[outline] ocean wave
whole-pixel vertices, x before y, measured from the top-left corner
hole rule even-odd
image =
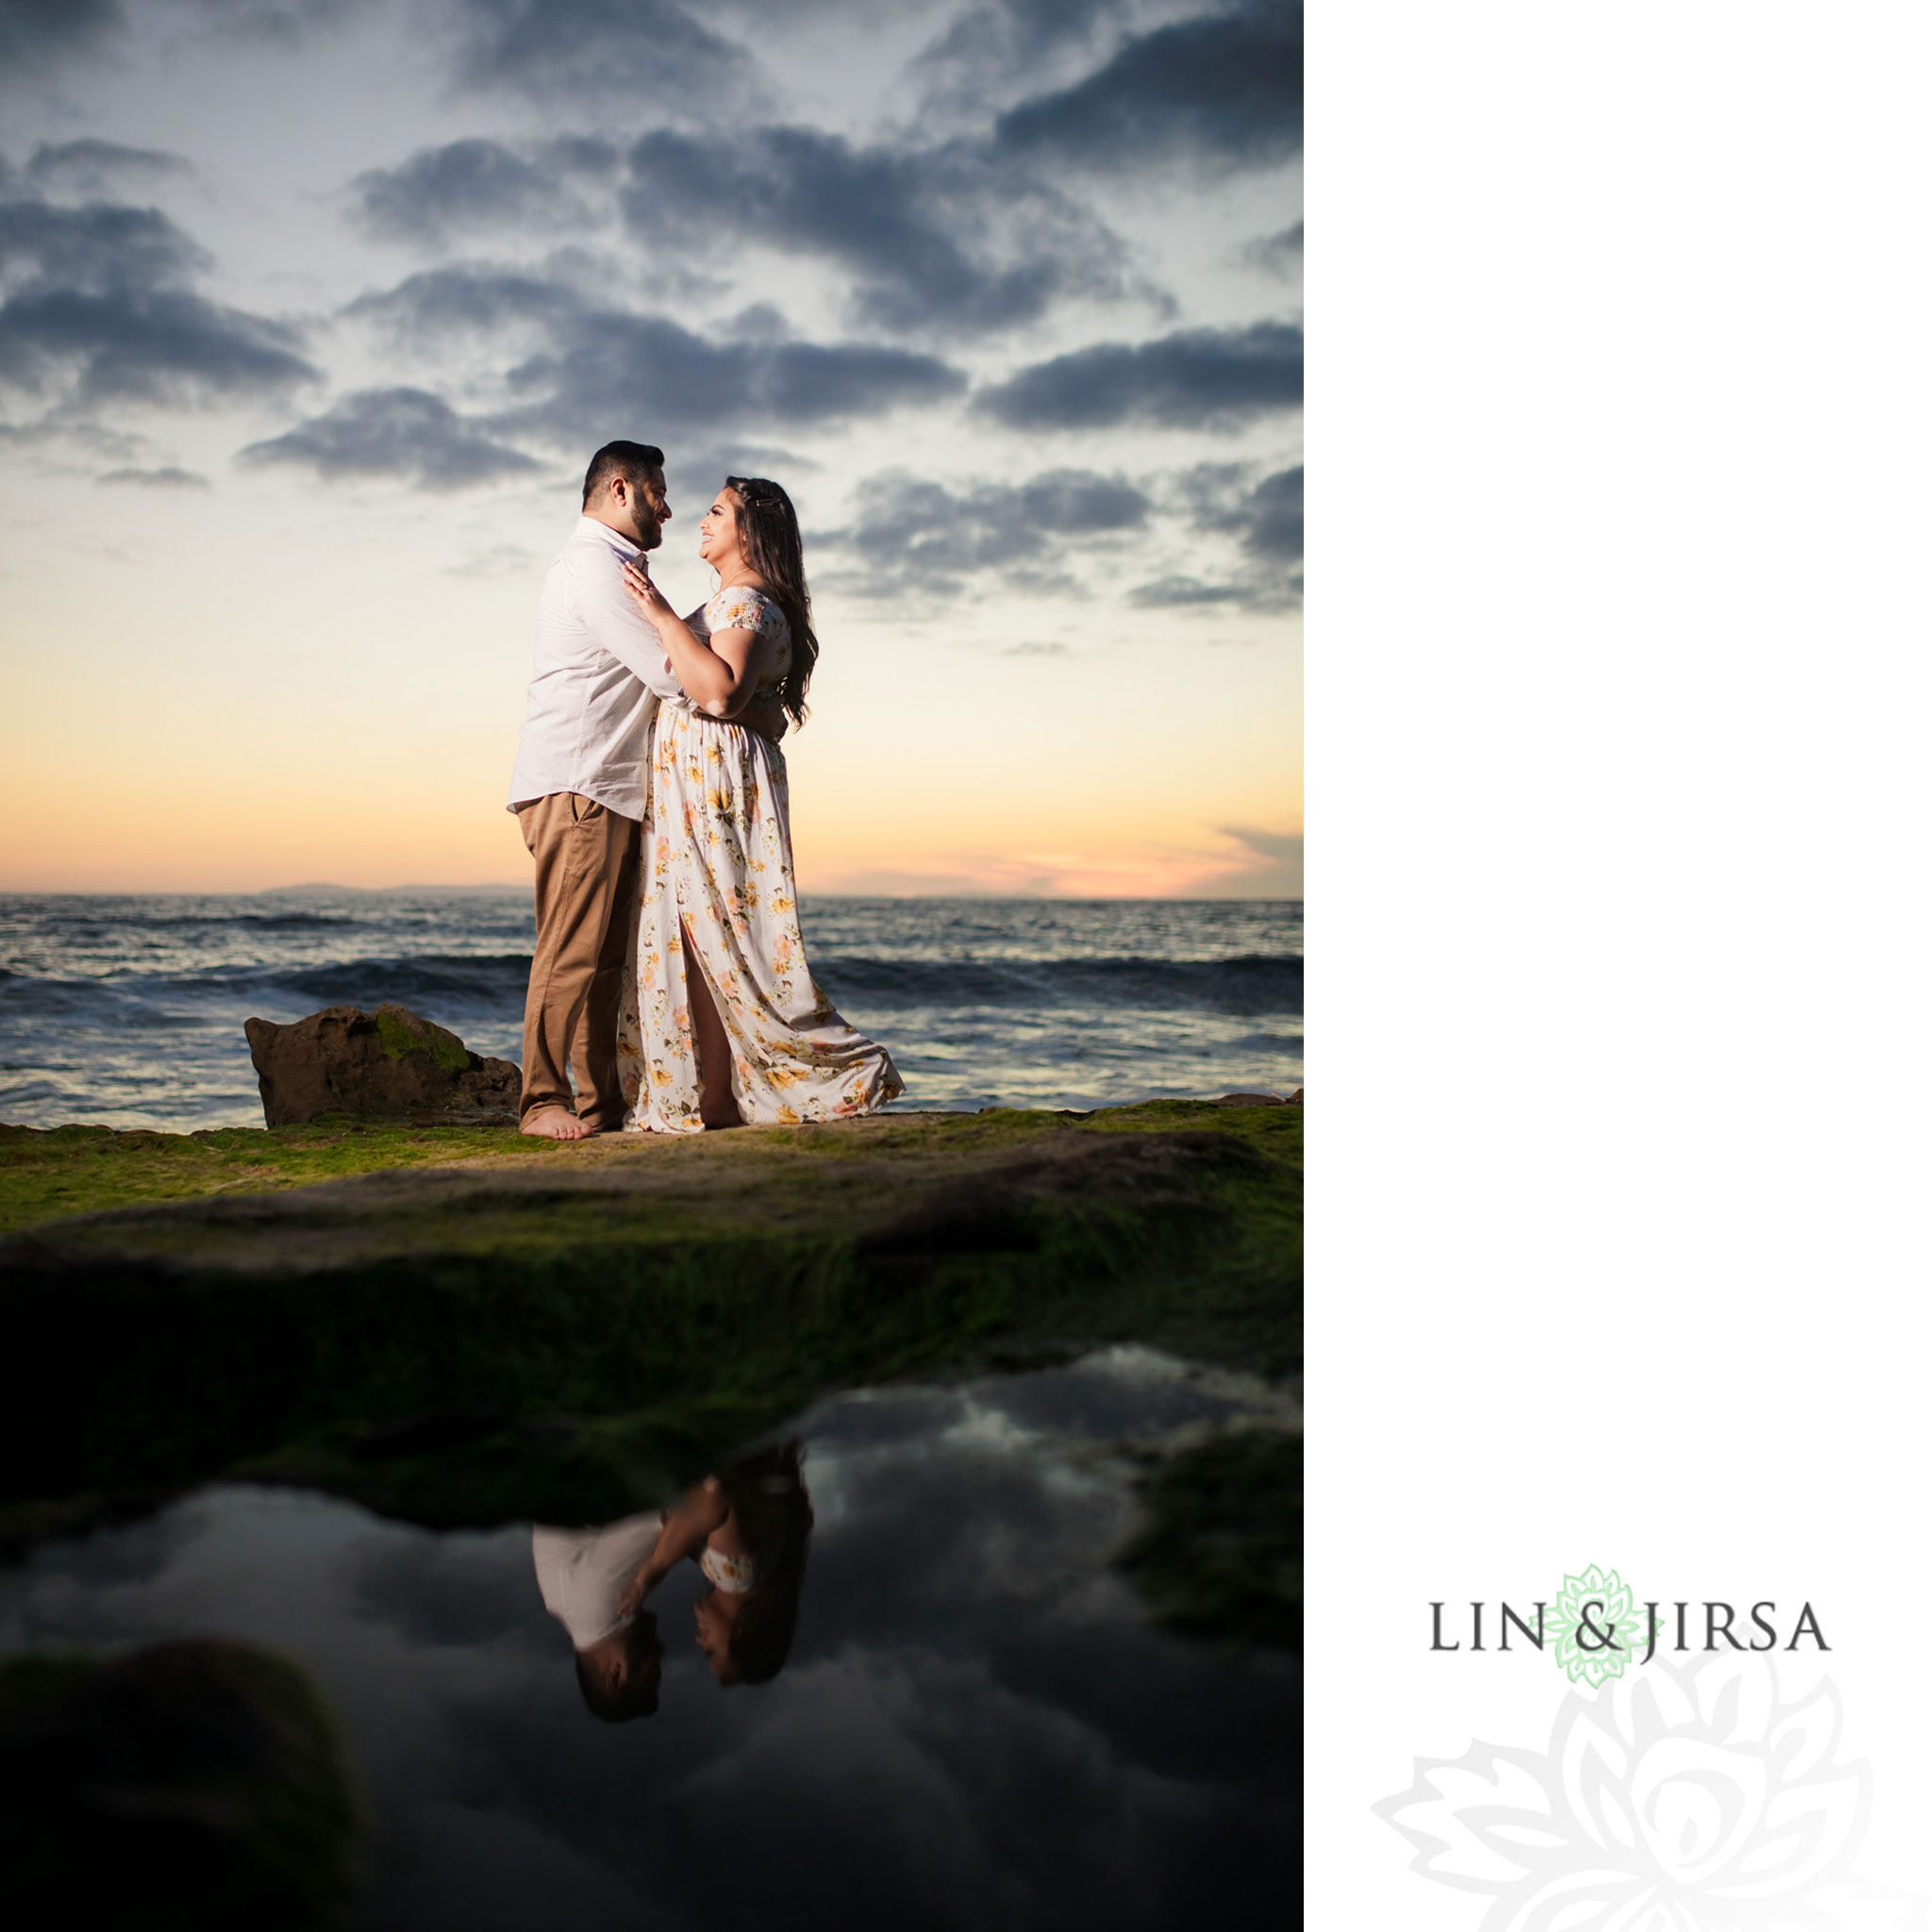
[[[814,975],[831,997],[859,1005],[970,1008],[1181,1008],[1239,1014],[1298,1014],[1302,1009],[1303,961],[1292,955],[1250,955],[1217,960],[1167,960],[1136,957],[997,960],[909,960],[831,953],[811,962]],[[432,1000],[487,1011],[522,1007],[531,955],[516,954],[383,956],[287,967],[235,965],[199,974],[118,974],[108,980],[50,980],[12,974],[5,994],[11,1002],[30,993],[58,1004],[148,989],[176,994],[291,994],[326,1006]]]
[[[131,914],[113,922],[121,925],[157,928],[230,926],[259,930],[291,930],[355,925],[369,923],[345,915],[302,912],[282,913]]]
[[[1250,955],[1217,960],[1167,960],[1139,957],[1055,958],[1033,961],[905,961],[853,955],[832,955],[811,961],[814,975],[832,997],[928,1006],[1191,1008],[1238,1014],[1301,1012],[1304,962],[1292,955]]]
[[[404,1003],[431,998],[495,1008],[509,1003],[521,1009],[532,958],[526,952],[496,955],[424,955],[361,958],[341,962],[325,962],[267,974],[252,972],[235,975],[248,985],[316,999],[325,1005],[353,1005],[370,1008],[386,1002]]]

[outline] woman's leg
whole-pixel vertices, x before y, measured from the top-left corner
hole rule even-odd
[[[706,1128],[723,1128],[744,1124],[731,1089],[731,1051],[728,1038],[719,1016],[687,924],[680,924],[687,995],[692,1021],[692,1034],[700,1081],[700,1113]]]

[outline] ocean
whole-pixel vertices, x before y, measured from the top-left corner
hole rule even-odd
[[[330,1005],[398,1002],[456,1032],[477,1053],[519,1059],[522,1006],[534,929],[527,890],[510,888],[358,891],[318,885],[250,895],[0,895],[0,1123],[43,1126],[77,1122],[180,1131],[262,1124],[259,1099],[242,1024],[251,1015],[286,1023]],[[900,1108],[969,1110],[997,1105],[1084,1109],[1158,1097],[1293,1090],[1302,1079],[1302,908],[1300,902],[823,898],[801,901],[803,932],[813,974],[849,1022],[888,1046],[908,1084]]]

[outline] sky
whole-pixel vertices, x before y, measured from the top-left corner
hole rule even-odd
[[[588,455],[614,436],[662,445],[674,514],[655,573],[681,608],[709,593],[695,525],[727,472],[773,475],[799,504],[822,648],[808,724],[788,741],[798,875],[806,891],[1282,897],[1301,892],[1302,297],[1300,7],[1248,0],[0,0],[0,891],[247,891],[320,880],[358,886],[525,881],[529,864],[506,802],[544,568],[573,526]]]

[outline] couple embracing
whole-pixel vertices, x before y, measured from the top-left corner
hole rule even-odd
[[[729,476],[702,522],[699,555],[720,576],[707,605],[680,619],[651,578],[647,560],[672,516],[659,448],[614,441],[591,458],[577,527],[549,570],[540,605],[535,669],[508,799],[536,863],[537,940],[524,1017],[522,1131],[567,1141],[618,1128],[668,1133],[846,1117],[878,1109],[904,1090],[888,1054],[843,1023],[808,974],[798,926],[785,763],[778,741],[805,713],[805,695],[817,655],[796,514],[786,491],[768,479]]]

